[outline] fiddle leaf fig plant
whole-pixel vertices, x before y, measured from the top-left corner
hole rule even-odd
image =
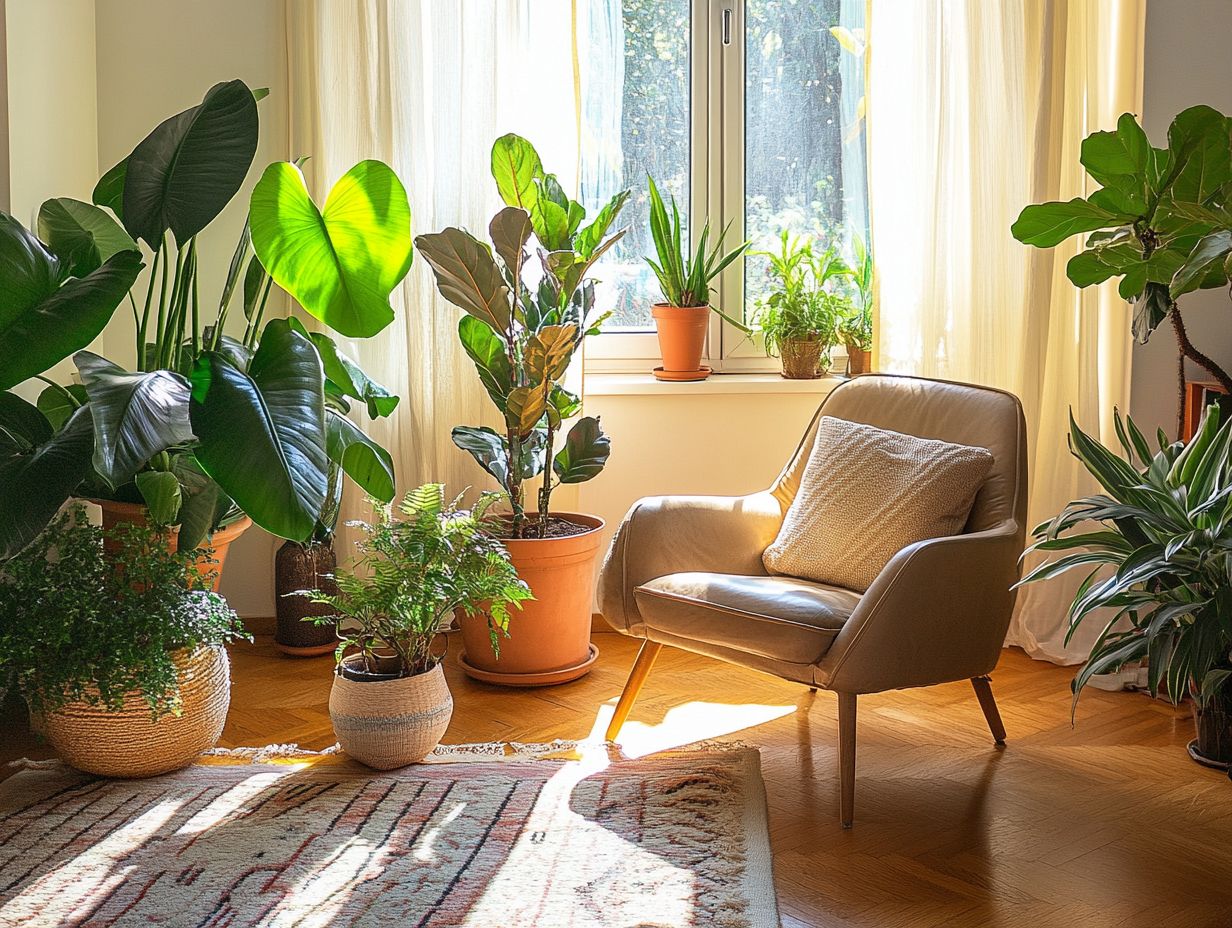
[[[0,213],[0,336],[16,348],[0,357],[0,389],[7,391],[34,376],[46,385],[33,406],[10,392],[0,393],[0,558],[12,557],[36,536],[71,495],[145,504],[154,523],[179,525],[179,547],[194,548],[217,529],[246,515],[273,534],[303,542],[332,530],[344,472],[386,503],[394,496],[392,460],[345,417],[354,399],[374,418],[392,414],[399,399],[371,378],[324,331],[309,333],[297,319],[264,319],[275,282],[325,326],[354,337],[372,336],[393,320],[390,292],[407,274],[413,255],[407,194],[392,169],[377,160],[356,164],[329,192],[322,210],[310,199],[298,164],[271,164],[257,184],[210,322],[201,298],[198,238],[243,186],[257,148],[261,91],[236,80],[215,85],[201,103],[162,122],[97,183],[91,204],[66,198],[49,199],[38,212],[38,237],[12,217]],[[123,302],[131,309],[137,331],[129,365],[87,350]],[[45,372],[71,356],[80,383],[58,383]],[[231,306],[242,305],[242,325],[227,326]]]
[[[605,316],[595,317],[595,288],[589,272],[597,260],[623,236],[625,230],[610,232],[630,194],[626,190],[612,197],[588,224],[586,208],[566,195],[555,175],[545,173],[539,156],[529,141],[513,134],[499,138],[492,148],[492,174],[505,205],[489,224],[490,246],[458,227],[416,237],[416,247],[433,270],[440,295],[465,313],[459,321],[459,338],[504,423],[501,432],[484,426],[456,426],[453,441],[472,456],[500,485],[512,506],[511,537],[543,537],[549,532],[551,493],[558,485],[589,480],[601,471],[610,453],[610,442],[594,417],[579,418],[571,427],[559,452],[556,446],[563,424],[581,410],[581,400],[564,386],[565,373],[586,336],[597,332]],[[542,475],[536,516],[527,516],[525,483]],[[529,269],[531,238],[536,242],[537,274]]]

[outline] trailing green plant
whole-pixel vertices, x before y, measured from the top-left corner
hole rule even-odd
[[[657,259],[645,258],[659,281],[664,303],[677,307],[710,307],[725,320],[747,333],[752,332],[749,327],[710,303],[712,283],[731,263],[744,254],[750,245],[748,241],[727,252],[723,253],[723,241],[731,225],[724,228],[708,251],[711,228],[708,218],[698,238],[695,250],[691,255],[684,241],[682,217],[674,196],[670,196],[671,206],[670,216],[652,177],[648,176],[650,207],[650,228]]]
[[[338,595],[313,590],[300,593],[335,610],[332,615],[305,619],[320,625],[337,625],[340,643],[336,653],[339,662],[348,655],[360,655],[364,670],[375,672],[381,656],[396,655],[401,676],[412,676],[431,670],[441,658],[431,652],[435,637],[451,625],[456,611],[486,615],[494,649],[499,654],[499,634],[507,634],[510,611],[533,596],[518,576],[503,545],[493,534],[498,525],[487,514],[499,494],[484,493],[470,510],[459,509],[460,497],[447,501],[442,484],[427,484],[407,494],[398,507],[401,517],[395,519],[389,506],[378,506],[375,524],[357,522],[365,534],[357,544],[360,555],[352,571],[337,572]]]
[[[852,312],[854,305],[850,297],[836,289],[836,285],[850,276],[850,270],[833,246],[817,254],[812,239],[804,236],[792,238],[785,229],[781,234],[779,253],[762,252],[769,261],[768,273],[772,281],[771,292],[758,309],[756,320],[760,326],[768,353],[778,357],[784,344],[791,341],[816,341],[821,343],[825,354],[837,341],[839,324]]]
[[[1182,361],[1178,366],[1178,420],[1184,406],[1184,358],[1203,368],[1232,394],[1232,376],[1190,343],[1178,302],[1183,295],[1197,289],[1227,288],[1232,267],[1232,122],[1209,106],[1194,106],[1178,114],[1169,127],[1166,148],[1153,147],[1136,119],[1128,113],[1121,116],[1114,131],[1094,132],[1082,142],[1080,160],[1088,175],[1101,187],[1089,197],[1027,206],[1010,229],[1020,242],[1044,248],[1053,247],[1076,234],[1088,234],[1084,250],[1067,262],[1067,277],[1080,288],[1119,278],[1118,294],[1133,304],[1133,334],[1143,344],[1165,319],[1171,322]]]
[[[202,306],[197,239],[239,191],[256,153],[259,128],[257,101],[265,94],[235,80],[213,86],[200,104],[164,121],[98,181],[91,204],[63,197],[47,201],[39,211],[37,237],[12,217],[0,213],[0,283],[11,296],[0,314],[0,334],[13,349],[0,356],[0,389],[6,391],[33,376],[47,384],[34,405],[7,391],[0,398],[0,557],[12,556],[39,533],[66,499],[73,495],[145,503],[156,523],[180,525],[179,544],[188,549],[243,513],[275,535],[302,541],[317,533],[340,492],[339,468],[375,497],[393,498],[391,458],[345,417],[353,399],[374,416],[390,415],[399,399],[363,373],[326,332],[310,332],[296,319],[264,319],[275,283],[325,326],[351,337],[371,337],[393,319],[389,295],[411,265],[410,211],[405,191],[391,169],[377,161],[359,162],[333,187],[321,209],[311,200],[297,164],[269,164],[252,192],[248,218],[224,275],[217,307]],[[136,334],[132,370],[85,349],[124,303],[132,312]],[[71,355],[81,383],[55,383],[44,372]],[[228,335],[228,320],[243,310],[242,335]],[[137,279],[148,262],[151,268],[142,287]]]
[[[87,521],[81,506],[62,512],[33,542],[0,568],[0,682],[17,688],[35,712],[50,712],[73,700],[119,710],[128,694],[139,693],[156,717],[179,711],[179,691],[173,651],[216,645],[247,636],[236,614],[196,569],[197,553],[169,551],[164,536],[152,528],[125,522],[106,532]]]
[[[1210,406],[1197,433],[1188,443],[1170,442],[1160,429],[1155,451],[1132,421],[1115,413],[1115,428],[1126,457],[1118,456],[1082,431],[1070,416],[1069,449],[1097,480],[1104,492],[1069,503],[1056,517],[1033,530],[1036,541],[1028,552],[1064,552],[1033,569],[1021,583],[1048,580],[1074,568],[1089,571],[1069,608],[1067,642],[1084,622],[1099,621],[1103,626],[1073,684],[1074,700],[1093,675],[1114,671],[1126,662],[1148,659],[1148,686],[1152,695],[1162,692],[1175,703],[1191,692],[1201,706],[1229,694],[1232,664],[1232,421],[1221,423],[1219,406]]]
[[[581,398],[564,387],[566,371],[586,336],[596,334],[609,313],[595,317],[595,286],[588,274],[598,259],[624,235],[624,229],[608,235],[630,195],[626,190],[612,197],[586,225],[586,208],[566,195],[554,174],[546,173],[534,146],[516,134],[499,137],[492,148],[492,173],[505,207],[490,221],[491,248],[458,227],[416,237],[416,248],[432,268],[440,295],[466,313],[459,321],[459,337],[502,421],[502,432],[485,426],[458,426],[452,430],[453,442],[471,455],[501,486],[512,508],[511,537],[544,537],[549,530],[551,493],[558,485],[585,482],[600,473],[610,453],[610,443],[596,417],[581,417],[571,427],[559,452],[555,445],[564,422],[581,411]],[[542,475],[536,516],[527,515],[524,483]],[[532,270],[527,250],[532,234],[537,242],[538,267]]]
[[[848,311],[840,321],[838,329],[839,335],[850,350],[871,351],[873,335],[873,265],[871,253],[862,238],[855,235],[852,244],[855,259],[850,267],[850,277],[856,297]]]

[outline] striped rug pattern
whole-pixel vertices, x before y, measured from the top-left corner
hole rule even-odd
[[[486,928],[585,928],[591,926],[716,926],[720,928],[770,928],[778,925],[770,868],[764,793],[756,750],[738,749],[676,753],[628,761],[520,761],[426,765],[380,774],[350,762],[202,766],[144,781],[98,781],[64,768],[22,771],[0,784],[0,926],[192,926],[198,928],[261,926],[482,926]]]

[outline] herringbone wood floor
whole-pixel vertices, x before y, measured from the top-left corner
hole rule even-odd
[[[837,826],[836,698],[706,659],[665,648],[625,731],[631,752],[723,734],[760,746],[768,792],[777,884],[785,928],[801,926],[1103,928],[1107,926],[1232,926],[1232,784],[1225,775],[1196,766],[1183,751],[1193,729],[1188,713],[1135,694],[1087,693],[1071,729],[1067,671],[1006,651],[992,683],[1010,736],[1007,748],[995,750],[970,687],[965,683],[860,698],[856,827],[846,833]],[[591,676],[570,685],[530,691],[500,689],[468,681],[450,657],[447,671],[457,706],[446,742],[583,738],[602,726],[633,659],[637,643],[606,633],[595,637],[602,653]],[[233,649],[235,686],[224,745],[292,742],[319,749],[333,742],[326,708],[331,659],[281,659],[264,639]],[[0,759],[40,753],[10,705],[0,741]]]

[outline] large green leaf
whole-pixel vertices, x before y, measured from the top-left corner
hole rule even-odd
[[[502,200],[509,206],[518,207],[530,213],[534,211],[539,195],[536,181],[541,181],[544,176],[541,159],[529,141],[514,134],[508,134],[495,140],[491,154],[491,171]]]
[[[554,458],[553,468],[561,483],[580,483],[592,479],[603,469],[610,455],[610,440],[602,431],[597,417],[586,416],[580,419],[571,427],[563,447]]]
[[[219,352],[204,353],[192,375],[191,422],[200,443],[195,456],[202,467],[257,525],[278,536],[305,542],[311,535],[327,493],[327,466],[322,369],[316,348],[282,319],[269,322],[247,373],[240,371]]]
[[[165,471],[143,471],[135,476],[135,483],[148,509],[151,521],[158,525],[170,525],[175,523],[179,516],[182,500],[182,493],[179,481],[173,473]]]
[[[489,225],[489,234],[496,252],[501,258],[508,272],[508,281],[511,286],[516,286],[521,277],[521,269],[525,254],[525,248],[532,231],[532,226],[529,214],[519,207],[507,206],[495,215]]]
[[[92,201],[95,205],[109,208],[123,223],[123,207],[124,189],[127,173],[128,161],[127,157],[107,171],[97,183],[92,193]]]
[[[510,291],[487,246],[464,231],[456,228],[448,228],[441,232],[421,235],[416,238],[416,245],[433,270],[439,291],[445,299],[474,316],[500,334],[510,328]]]
[[[16,450],[30,450],[51,438],[54,430],[46,416],[35,406],[13,393],[7,391],[0,394],[0,455]]]
[[[459,339],[464,349],[475,364],[481,381],[493,401],[501,412],[505,411],[506,398],[513,387],[513,372],[504,344],[488,325],[474,316],[464,315],[459,321]]]
[[[1212,270],[1221,273],[1225,261],[1232,252],[1232,230],[1221,229],[1202,238],[1172,278],[1170,286],[1171,296],[1174,300],[1186,293],[1201,288]]]
[[[1198,203],[1204,201],[1232,178],[1232,147],[1229,143],[1228,121],[1222,114],[1208,106],[1194,106],[1183,111],[1175,117],[1168,131],[1169,148],[1173,157],[1173,172],[1169,192],[1174,200]]]
[[[365,403],[369,414],[373,419],[389,416],[398,406],[400,398],[390,393],[388,389],[368,376],[355,361],[339,349],[335,341],[324,332],[308,332],[298,321],[293,318],[288,320],[297,331],[309,338],[317,349],[321,359],[326,380],[325,386],[326,392],[333,396],[349,397]]]
[[[1011,227],[1011,232],[1018,241],[1039,247],[1053,247],[1075,234],[1097,230],[1119,223],[1117,216],[1080,198],[1076,198],[1066,202],[1050,202],[1026,206]]]
[[[372,160],[359,162],[336,183],[319,211],[307,191],[301,170],[289,162],[270,164],[253,191],[250,209],[252,243],[257,256],[272,278],[312,315],[349,337],[370,337],[385,328],[394,317],[389,295],[405,277],[412,263],[411,214],[406,192],[395,173],[383,162]]]
[[[189,452],[181,452],[173,456],[172,469],[179,483],[181,492],[181,503],[179,512],[180,530],[178,537],[178,548],[182,551],[195,549],[205,540],[232,506],[232,502],[213,479],[206,474],[193,454]]]
[[[330,409],[327,413],[327,452],[331,461],[336,464],[369,495],[384,503],[389,503],[395,495],[395,478],[392,460],[388,452],[365,434],[352,421]]]
[[[0,459],[0,560],[12,557],[37,536],[90,472],[94,440],[89,406],[83,406],[74,413],[64,428],[36,448],[23,453],[11,450]]]
[[[157,249],[168,228],[181,246],[203,229],[221,212],[241,186],[254,157],[258,141],[259,119],[254,95],[242,81],[234,80],[211,87],[200,104],[163,121],[129,155],[123,181],[122,219],[129,232]]]
[[[46,418],[54,430],[59,430],[69,419],[74,411],[89,400],[84,387],[80,384],[72,384],[65,386],[55,384],[46,386],[37,399],[37,408]]]
[[[118,252],[89,274],[62,282],[68,269],[14,218],[0,213],[0,265],[5,271],[4,287],[0,289],[0,344],[22,347],[0,353],[0,389],[6,389],[44,371],[86,345],[101,333],[143,267],[139,253],[131,251]]]
[[[508,487],[509,469],[508,450],[506,440],[492,429],[487,427],[456,426],[452,431],[452,438],[456,446],[470,453],[479,465],[494,478],[500,487],[504,488]]]
[[[174,446],[191,442],[194,436],[189,421],[189,383],[181,374],[165,370],[132,373],[89,351],[80,351],[73,357],[92,406],[95,435],[94,469],[115,489],[133,477],[155,455]]]
[[[114,254],[125,251],[138,251],[138,245],[116,221],[99,207],[70,198],[59,198],[46,201],[39,210],[38,227],[40,237],[67,266],[69,275],[80,277],[93,271]]]

